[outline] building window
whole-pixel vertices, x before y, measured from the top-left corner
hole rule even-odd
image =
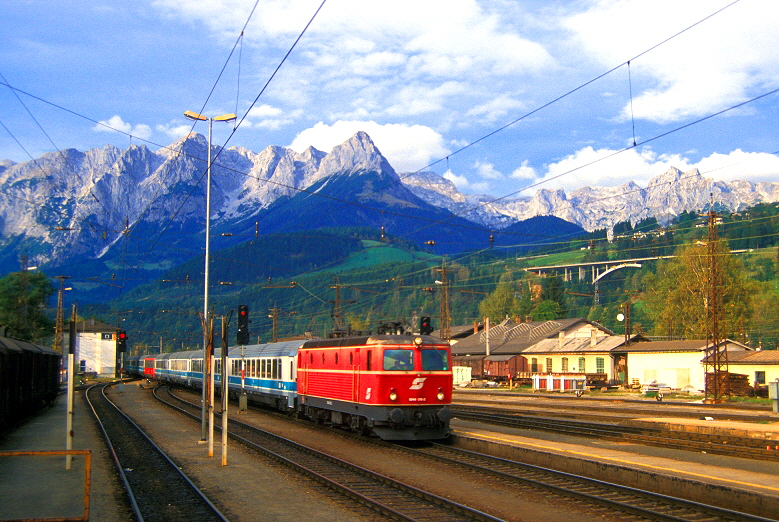
[[[578,369],[579,373],[586,373],[585,358],[581,356],[578,360]]]
[[[536,373],[538,372],[538,362],[537,358],[533,357],[532,359],[531,357],[531,372]]]
[[[603,357],[597,357],[596,360],[596,373],[605,373],[605,361]]]
[[[553,369],[552,358],[546,358],[546,373],[552,373]]]
[[[763,385],[766,384],[766,380],[765,371],[756,371],[755,374],[755,384]]]
[[[568,359],[567,357],[563,357],[562,359],[561,366],[561,372],[568,372]]]

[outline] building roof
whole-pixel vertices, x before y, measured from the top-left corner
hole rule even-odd
[[[76,324],[76,330],[79,334],[83,332],[90,333],[102,333],[115,332],[121,328],[109,325],[93,319],[88,319],[83,321],[78,321]]]
[[[704,352],[708,344],[706,340],[666,340],[664,341],[653,341],[641,342],[627,346],[623,350],[629,353],[656,352]],[[726,339],[721,342],[727,344],[728,350],[734,352],[749,350],[747,346],[732,340]]]
[[[525,323],[513,323],[509,319],[489,330],[490,355],[509,355],[522,353],[528,348],[543,340],[554,337],[556,343],[559,334],[580,324],[591,324],[608,335],[612,335],[612,332],[602,326],[582,318],[550,320]],[[472,335],[463,339],[452,345],[452,355],[481,354],[486,354],[487,331],[483,331],[476,335]]]
[[[728,363],[747,364],[757,364],[761,365],[772,364],[779,364],[779,350],[743,351],[745,350],[732,351],[728,350]]]
[[[624,336],[615,336],[611,335],[607,336],[596,336],[594,345],[591,338],[587,337],[578,337],[558,339],[544,339],[529,347],[523,351],[523,355],[536,354],[560,354],[583,353],[599,353],[610,352],[618,348],[623,348],[619,351],[624,351],[624,346],[625,340]],[[635,336],[632,339],[639,337]]]
[[[450,339],[459,339],[467,337],[474,334],[474,325],[459,325],[457,326],[450,326]],[[441,330],[435,330],[431,335],[439,338],[441,334]],[[481,330],[484,326],[480,323],[476,325],[477,329]]]

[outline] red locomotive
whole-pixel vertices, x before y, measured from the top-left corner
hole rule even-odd
[[[384,439],[402,440],[439,439],[448,436],[452,385],[451,357],[448,343],[429,336],[377,335],[378,336],[308,341],[299,349],[297,365],[298,404],[302,414],[313,420],[345,426],[359,432],[372,432]]]

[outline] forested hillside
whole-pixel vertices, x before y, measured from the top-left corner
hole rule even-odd
[[[227,315],[241,303],[250,306],[252,340],[271,340],[275,314],[276,334],[279,338],[305,334],[327,335],[339,315],[343,326],[373,331],[380,321],[411,321],[422,315],[432,316],[435,329],[439,327],[445,269],[452,325],[472,324],[487,315],[497,322],[507,317],[539,320],[566,317],[587,317],[621,334],[626,326],[616,318],[629,304],[632,332],[658,337],[701,337],[700,322],[681,318],[705,317],[704,297],[694,299],[668,293],[680,285],[680,274],[691,277],[682,283],[702,289],[705,285],[708,233],[707,216],[684,212],[670,227],[662,228],[652,219],[634,225],[618,223],[609,241],[605,230],[548,246],[520,256],[509,246],[495,246],[467,255],[445,258],[421,251],[394,237],[382,238],[376,229],[330,229],[256,239],[218,253],[211,275],[211,304],[217,316]],[[716,231],[722,241],[718,256],[728,291],[722,290],[727,310],[734,312],[726,319],[727,337],[772,349],[779,340],[779,300],[777,270],[779,215],[776,205],[761,205],[736,214],[718,215]],[[194,260],[169,272],[160,283],[137,289],[113,303],[112,310],[133,311],[122,316],[124,326],[137,344],[162,345],[165,350],[199,347],[203,340],[198,314],[202,309],[201,261]],[[538,266],[663,256],[678,256],[658,261],[641,261],[641,268],[617,269],[599,282],[597,305],[591,281],[564,281],[562,270],[542,278],[525,270]],[[117,320],[107,309],[92,312],[110,324]],[[671,304],[680,306],[671,319],[661,311],[670,310]],[[235,341],[233,324],[229,342]],[[340,314],[335,304],[339,293]]]

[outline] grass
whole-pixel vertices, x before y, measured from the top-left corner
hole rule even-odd
[[[385,245],[377,241],[364,240],[363,243],[365,250],[351,254],[344,262],[333,268],[322,271],[343,271],[369,267],[380,264],[387,263],[394,263],[418,261],[429,261],[433,264],[438,264],[438,256],[422,252],[408,252],[404,250]]]

